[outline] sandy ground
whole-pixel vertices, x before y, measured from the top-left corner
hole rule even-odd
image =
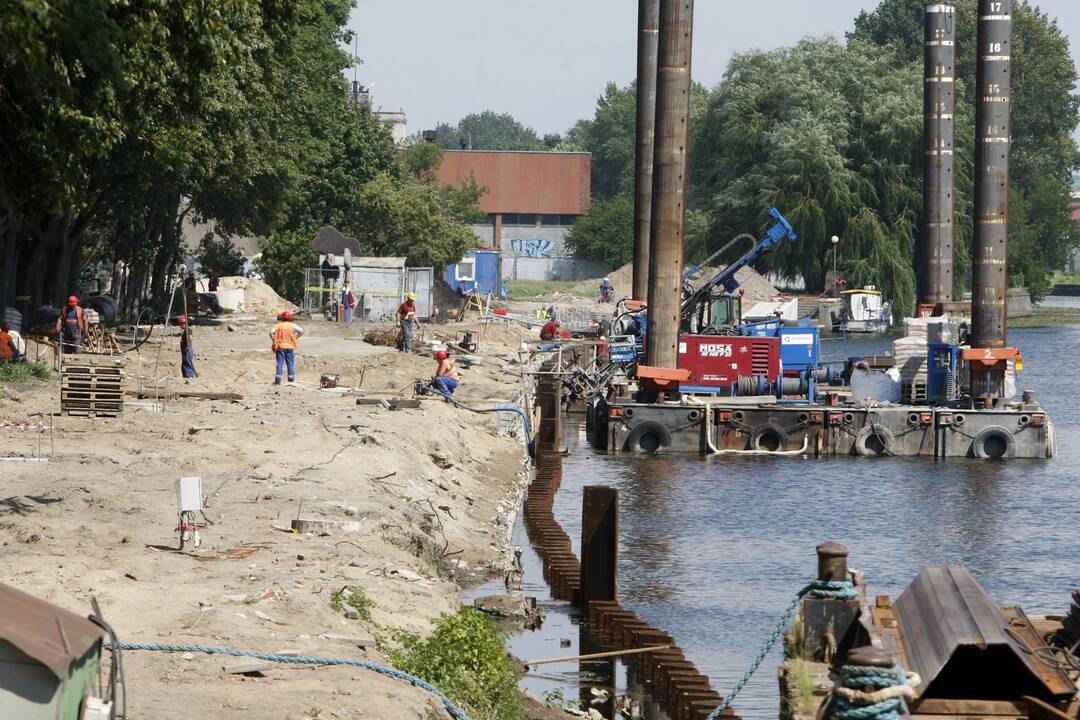
[[[325,635],[368,637],[395,627],[427,633],[433,619],[460,606],[459,581],[503,572],[510,528],[524,477],[522,440],[508,435],[498,415],[475,415],[430,398],[418,409],[391,410],[355,404],[359,393],[412,395],[412,381],[432,374],[433,360],[362,343],[363,329],[307,320],[299,358],[298,385],[274,388],[267,319],[232,317],[227,325],[196,328],[198,380],[181,381],[175,331],[167,340],[157,377],[170,376],[167,388],[243,394],[240,402],[197,399],[167,400],[164,412],[130,406],[119,419],[54,417],[59,405],[58,380],[0,386],[0,423],[42,419],[53,428],[43,433],[0,430],[0,457],[44,455],[49,463],[4,462],[0,501],[1,581],[84,615],[88,612],[94,595],[123,640],[221,646],[381,661],[379,651]],[[439,705],[421,690],[362,670],[275,666],[258,679],[222,672],[234,659],[217,656],[132,652],[125,655],[130,718],[424,718]],[[533,333],[503,328],[489,330],[479,353],[484,363],[464,371],[460,399],[477,405],[514,400],[522,385],[515,366],[518,344]],[[202,476],[208,521],[199,552],[177,552],[176,481],[181,476]],[[347,585],[359,586],[375,602],[371,623],[348,619],[330,608],[330,594]],[[359,522],[359,532],[332,531],[327,535],[292,533],[289,522],[299,516]],[[128,358],[128,388],[153,379],[156,349],[150,344]],[[334,393],[318,389],[320,372],[336,372],[351,391]],[[448,325],[426,331],[453,336],[462,326]]]

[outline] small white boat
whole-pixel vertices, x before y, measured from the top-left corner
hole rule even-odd
[[[891,304],[884,301],[881,293],[872,286],[867,286],[861,289],[848,290],[841,293],[841,312],[839,316],[833,315],[833,331],[852,333],[882,333],[888,330],[891,323]]]

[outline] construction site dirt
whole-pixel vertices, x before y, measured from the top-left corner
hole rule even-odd
[[[128,356],[126,388],[136,393],[143,377],[143,398],[131,397],[119,418],[60,417],[58,379],[0,387],[0,421],[41,423],[31,430],[1,429],[0,537],[6,583],[85,616],[94,595],[122,641],[237,647],[270,652],[383,661],[373,637],[393,629],[430,633],[433,618],[460,608],[460,587],[505,573],[512,528],[526,477],[524,439],[498,416],[470,414],[437,398],[392,410],[380,403],[359,405],[357,398],[412,397],[414,381],[432,376],[432,358],[362,343],[363,327],[304,320],[296,385],[272,386],[274,368],[265,318],[230,317],[228,324],[195,327],[197,380],[180,381],[176,331],[166,337],[157,376],[172,378],[153,391],[157,351],[153,341]],[[423,718],[439,701],[410,684],[354,668],[277,666],[254,673],[230,673],[231,657],[129,651],[124,660],[130,718]],[[521,389],[520,373],[513,371],[524,330],[490,327],[473,366],[465,370],[459,396],[465,402],[513,401]],[[201,476],[206,509],[201,548],[178,551],[177,479]],[[331,607],[333,594],[347,586],[358,586],[371,601],[370,620],[349,619]],[[173,397],[178,391],[239,394],[240,400]],[[452,339],[466,324],[424,327]],[[339,374],[338,389],[319,389],[321,373]]]

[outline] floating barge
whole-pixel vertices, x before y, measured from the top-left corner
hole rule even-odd
[[[755,453],[824,456],[882,456],[938,458],[1049,459],[1055,455],[1054,425],[1041,405],[1028,393],[1024,400],[989,409],[965,409],[949,406],[781,405],[771,398],[740,397],[703,399],[685,396],[680,402],[640,403],[620,400],[610,403],[599,397],[589,409],[586,427],[594,449],[639,453],[676,452],[707,454]]]

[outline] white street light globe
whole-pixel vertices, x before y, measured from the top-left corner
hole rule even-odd
[[[840,241],[840,239],[838,236],[834,235],[833,237],[832,235],[831,241],[833,245],[837,245]]]

